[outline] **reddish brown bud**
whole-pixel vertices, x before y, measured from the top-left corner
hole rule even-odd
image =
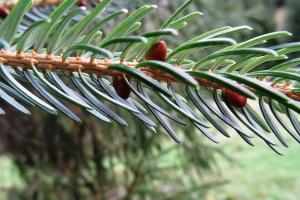
[[[8,15],[10,11],[9,10],[7,7],[2,7],[4,6],[0,7],[0,17],[2,18],[6,18]]]
[[[86,7],[88,5],[87,0],[78,0],[77,3],[78,6],[82,7]]]
[[[124,79],[122,76],[117,76],[113,78],[113,86],[119,96],[124,99],[128,99],[130,95],[131,90],[130,89],[126,84],[125,80]],[[127,77],[127,78],[130,82],[130,78]]]
[[[149,51],[148,55],[146,57],[147,60],[154,60],[165,61],[167,57],[167,44],[163,41],[159,41],[159,42],[153,45]]]
[[[224,96],[229,103],[234,106],[241,108],[245,107],[247,103],[247,99],[246,97],[239,94],[235,92],[228,89],[225,89],[224,92]]]

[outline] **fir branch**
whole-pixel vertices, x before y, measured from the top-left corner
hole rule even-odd
[[[272,39],[284,36],[290,36],[290,32],[282,31],[261,35],[240,43],[226,35],[230,33],[253,29],[247,26],[219,28],[192,38],[172,50],[168,48],[162,37],[173,37],[179,34],[177,30],[182,28],[192,20],[202,14],[197,12],[180,17],[182,12],[192,1],[187,1],[168,19],[160,29],[134,36],[129,35],[140,26],[145,15],[157,8],[155,5],[143,6],[127,16],[102,38],[97,44],[93,38],[102,36],[102,30],[109,21],[122,14],[126,14],[127,10],[121,10],[110,15],[99,22],[94,27],[90,27],[98,16],[110,4],[110,0],[102,1],[87,13],[83,14],[80,9],[72,5],[76,2],[71,0],[65,1],[50,14],[47,19],[40,19],[32,23],[21,20],[31,5],[31,0],[26,0],[18,3],[7,18],[0,25],[3,30],[0,34],[1,41],[0,60],[1,68],[0,73],[3,84],[0,88],[0,98],[6,101],[13,99],[19,100],[31,105],[36,105],[50,114],[57,114],[58,110],[77,122],[82,122],[74,113],[54,97],[61,97],[69,102],[80,106],[101,120],[110,123],[114,121],[122,125],[127,125],[125,120],[101,101],[102,98],[126,110],[145,125],[150,131],[155,132],[157,126],[148,115],[149,109],[159,123],[176,142],[182,142],[168,119],[185,126],[186,121],[168,112],[155,102],[148,93],[149,88],[167,105],[174,109],[178,115],[182,116],[213,142],[217,142],[217,138],[207,129],[213,127],[225,136],[229,137],[230,133],[222,126],[222,122],[233,128],[248,144],[253,145],[249,131],[257,135],[276,152],[275,143],[263,131],[272,131],[274,135],[283,145],[287,146],[284,138],[277,127],[284,124],[278,112],[282,113],[291,123],[294,129],[284,127],[297,141],[294,132],[298,132],[296,118],[292,112],[300,113],[300,91],[298,86],[300,79],[298,73],[293,67],[299,63],[298,58],[270,67],[262,72],[256,68],[267,62],[285,59],[289,53],[300,51],[300,43],[285,44],[273,47],[256,47]],[[81,94],[68,87],[59,77],[69,77]],[[29,83],[46,101],[39,98],[24,87],[23,82]],[[187,95],[178,94],[174,86],[176,82],[186,88]],[[12,106],[24,113],[29,114],[28,110],[19,103],[12,104]],[[260,107],[260,115],[251,108],[249,98]],[[197,52],[202,55],[200,59],[190,59],[190,54]],[[146,103],[147,109],[130,95],[132,91],[142,103]],[[209,99],[202,97],[202,91],[207,91]],[[201,54],[206,49],[211,50],[209,55]],[[244,124],[248,130],[242,130],[240,124]],[[215,106],[208,102],[210,98]],[[20,24],[25,27],[19,30]],[[15,18],[11,14],[17,14]],[[271,109],[271,113],[266,105]]]

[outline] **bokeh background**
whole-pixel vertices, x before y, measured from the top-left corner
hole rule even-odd
[[[37,109],[32,110],[33,116],[24,116],[12,110],[6,105],[0,102],[0,106],[7,110],[7,115],[0,117],[0,199],[138,199],[194,199],[217,200],[251,200],[255,199],[274,200],[298,200],[300,195],[300,160],[299,156],[300,145],[289,140],[290,147],[283,150],[284,156],[278,156],[264,145],[257,139],[254,147],[247,146],[238,136],[233,135],[228,139],[223,138],[221,144],[213,144],[197,131],[187,127],[177,127],[177,131],[184,139],[183,144],[175,144],[161,128],[159,134],[150,133],[127,113],[122,110],[117,111],[129,121],[129,127],[122,128],[115,124],[106,124],[73,107],[84,120],[84,124],[77,124],[62,116],[56,117],[50,116]],[[270,41],[275,44],[281,42],[296,41],[300,40],[300,0],[194,0],[193,4],[189,7],[186,13],[198,10],[203,12],[204,16],[196,20],[175,39],[167,39],[168,44],[172,47],[193,36],[226,25],[234,26],[249,25],[253,27],[255,31],[239,33],[231,36],[241,41],[259,34],[280,30],[288,30],[295,34],[290,38],[282,38],[278,41]],[[147,0],[115,0],[111,10],[127,7],[130,11],[144,4],[158,4],[159,9],[146,18],[140,31],[156,29],[162,21],[184,2],[183,0],[161,1]]]

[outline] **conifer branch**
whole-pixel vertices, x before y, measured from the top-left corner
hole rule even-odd
[[[59,101],[56,96],[81,107],[102,121],[110,123],[114,121],[123,126],[128,124],[121,116],[103,103],[102,99],[128,111],[151,131],[156,132],[157,125],[148,114],[148,109],[164,129],[176,142],[182,142],[170,121],[186,126],[188,121],[214,143],[219,140],[210,132],[211,128],[227,137],[231,137],[223,123],[232,128],[248,144],[252,145],[250,131],[258,136],[277,153],[276,144],[267,133],[272,131],[275,137],[286,147],[285,141],[276,127],[283,124],[282,114],[293,127],[293,131],[287,129],[293,138],[300,142],[297,117],[300,111],[299,71],[295,67],[299,62],[298,58],[272,66],[273,61],[286,60],[288,54],[300,51],[300,43],[289,43],[271,47],[258,47],[271,39],[292,35],[287,31],[279,31],[255,37],[239,43],[226,34],[253,29],[249,26],[231,27],[222,27],[200,35],[188,40],[174,49],[168,49],[167,43],[162,40],[163,37],[173,37],[193,19],[202,15],[199,11],[182,17],[180,14],[193,0],[186,2],[157,30],[134,36],[131,34],[140,27],[143,17],[158,7],[154,5],[145,5],[130,14],[103,36],[101,30],[115,17],[127,14],[127,10],[118,11],[102,18],[97,18],[105,9],[112,0],[103,0],[86,14],[75,5],[75,0],[65,0],[45,19],[22,21],[32,3],[30,0],[19,1],[19,2],[0,25],[0,46],[0,98],[7,102],[15,101],[9,104],[27,115],[29,110],[17,101],[36,106],[51,114],[56,114],[60,111],[73,120],[81,122],[78,116]],[[172,114],[152,99],[150,92],[155,93],[164,104],[176,111],[177,115]],[[59,78],[68,77],[81,94],[69,87]],[[41,97],[37,96],[23,86],[23,82],[28,82]],[[176,88],[174,83],[179,83],[186,88],[186,95]],[[265,70],[258,70],[258,67],[268,62],[271,66]],[[192,59],[190,55],[196,52],[201,54],[200,59]],[[206,49],[215,50],[208,55],[200,53]],[[255,102],[259,107],[258,113],[252,106]],[[240,127],[241,123],[247,130]],[[100,39],[100,43],[93,42]],[[255,100],[249,103],[248,99]],[[145,107],[137,101],[144,103]]]

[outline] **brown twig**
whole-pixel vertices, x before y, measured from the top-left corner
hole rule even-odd
[[[33,0],[33,6],[36,7],[43,7],[53,5],[57,5],[64,1],[62,0]],[[4,7],[10,9],[11,9],[16,5],[18,1],[22,1],[20,0],[8,0],[4,1],[0,1],[0,7]],[[81,5],[83,1],[81,0],[77,0],[78,5]],[[100,1],[98,0],[94,0],[94,2],[98,3]]]
[[[98,76],[104,76],[102,75],[113,76],[119,76],[123,74],[117,71],[109,70],[108,68],[110,64],[123,64],[130,67],[134,67],[139,63],[136,61],[131,61],[129,62],[124,60],[120,61],[114,61],[106,59],[84,59],[80,57],[68,57],[67,59],[63,59],[62,56],[39,54],[35,52],[30,53],[8,52],[4,50],[0,50],[0,63],[10,66],[15,67],[20,67],[26,69],[31,69],[33,64],[37,69],[42,70],[63,71],[68,72],[81,71],[90,74],[94,74]],[[144,72],[148,75],[157,80],[167,82],[176,82],[176,79],[170,75],[159,70],[147,68],[146,66],[139,69]],[[292,88],[289,86],[284,84],[280,84],[270,83],[270,87],[271,86],[277,89],[296,101],[300,101],[300,93],[294,93]],[[209,87],[215,89],[224,89],[224,87],[215,83],[200,78],[196,78],[200,86]]]
[[[38,7],[50,5],[56,5],[62,2],[62,0],[34,0],[33,2],[33,6]],[[6,0],[8,1],[4,1],[0,2],[0,7],[5,7],[11,9],[15,6],[18,1],[19,0]]]

